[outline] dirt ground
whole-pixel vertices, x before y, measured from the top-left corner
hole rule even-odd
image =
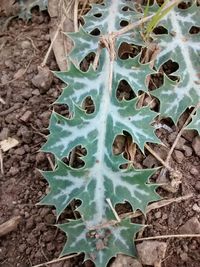
[[[47,184],[37,169],[51,170],[50,162],[45,154],[38,152],[45,140],[50,115],[53,108],[52,104],[61,92],[62,84],[55,76],[51,83],[47,82],[43,89],[37,88],[35,78],[38,72],[38,67],[41,63],[50,44],[49,29],[49,18],[47,14],[35,12],[31,21],[27,23],[17,19],[12,20],[4,31],[5,19],[0,19],[0,97],[4,100],[5,104],[0,103],[0,141],[10,137],[17,138],[19,145],[2,154],[3,160],[4,174],[0,173],[0,225],[18,214],[21,218],[17,230],[10,233],[0,238],[0,267],[26,267],[49,261],[58,257],[66,239],[63,233],[53,226],[56,221],[54,208],[36,205],[47,192]],[[175,193],[161,189],[157,190],[161,195],[167,198],[184,196],[192,193],[193,195],[190,199],[161,208],[148,213],[145,223],[148,227],[144,231],[141,237],[162,235],[200,233],[200,194],[200,158],[196,153],[200,148],[195,147],[194,140],[197,133],[191,131],[184,133],[172,157],[172,164],[181,174],[181,184]],[[194,238],[170,238],[163,241],[167,243],[167,251],[161,267],[200,267],[200,239]],[[178,130],[172,125],[172,134],[165,129],[157,129],[157,134],[167,147],[171,145],[176,136]],[[83,255],[50,266],[64,267],[87,266],[82,264]],[[145,159],[138,155],[138,161],[145,167],[152,167],[160,165],[150,154]],[[47,64],[50,70],[59,70],[52,52]],[[162,158],[166,157],[166,149],[157,146],[157,151]],[[72,211],[69,207],[59,220],[64,220],[65,215],[73,217]],[[159,175],[152,177],[157,181]]]

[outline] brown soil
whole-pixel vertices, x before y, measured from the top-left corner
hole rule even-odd
[[[62,84],[55,78],[44,90],[40,90],[34,86],[32,80],[38,74],[38,67],[41,63],[50,44],[49,35],[49,19],[47,15],[36,12],[33,16],[32,21],[28,23],[15,19],[9,24],[9,28],[0,34],[0,97],[5,100],[6,104],[0,104],[0,141],[8,137],[16,138],[20,142],[18,146],[3,154],[4,175],[0,174],[0,224],[19,214],[21,218],[18,229],[0,239],[0,267],[26,267],[45,262],[58,257],[65,241],[65,236],[52,225],[56,222],[54,209],[50,207],[36,206],[47,190],[47,184],[37,169],[50,170],[50,163],[46,155],[38,151],[45,141],[45,137],[48,133],[47,127],[52,107],[51,105],[61,92]],[[145,223],[149,225],[143,233],[143,237],[148,236],[183,233],[182,231],[190,231],[187,227],[182,230],[181,226],[189,219],[199,219],[200,200],[198,180],[200,183],[200,158],[196,156],[191,143],[195,134],[184,133],[184,147],[177,148],[173,156],[173,164],[182,175],[182,183],[178,191],[174,193],[170,193],[161,189],[159,191],[161,195],[170,198],[193,193],[194,195],[191,199],[180,203],[176,203],[148,214]],[[168,250],[162,265],[164,267],[200,267],[200,240],[195,238],[179,239],[172,238],[167,240]],[[174,133],[169,135],[168,131],[163,129],[158,130],[158,134],[167,145],[171,145],[176,133],[174,127]],[[68,266],[86,266],[81,263],[82,256],[52,266],[57,267]],[[139,159],[145,167],[157,166],[158,162],[150,157],[146,161]],[[52,53],[47,63],[48,67],[52,70],[58,70],[56,62]],[[9,83],[13,79],[25,70],[25,75]],[[71,210],[67,208],[68,217],[73,215]],[[0,26],[5,25],[5,19],[1,19]],[[164,151],[160,149],[161,156],[165,159]]]

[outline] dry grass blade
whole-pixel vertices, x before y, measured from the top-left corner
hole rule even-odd
[[[4,175],[4,171],[3,160],[3,156],[1,148],[0,150],[0,170],[2,175]]]
[[[66,56],[72,48],[72,44],[71,40],[64,35],[63,32],[69,32],[74,31],[74,18],[73,20],[74,15],[73,8],[75,12],[74,1],[74,0],[67,1],[63,0],[58,1],[56,0],[49,0],[49,5],[48,9],[51,19],[51,30],[50,28],[51,43],[43,61],[40,66],[45,66],[48,60],[50,54],[52,50],[53,49],[56,59],[58,65],[61,71],[65,71],[67,68],[67,63]]]
[[[150,204],[147,208],[146,214],[155,209],[158,209],[171,204],[174,203],[180,202],[191,198],[192,196],[193,198],[193,194],[187,194],[189,195],[179,197],[177,198],[166,199]],[[137,212],[132,212],[124,214],[119,217],[123,218],[134,218],[142,215],[142,212],[140,211],[135,211]]]
[[[72,255],[60,258],[53,260],[40,264],[32,266],[33,267],[43,267],[43,266],[52,264],[60,262],[66,260],[79,256],[81,254],[76,254]]]
[[[171,234],[173,235],[165,235],[155,236],[140,238],[136,239],[135,241],[139,242],[140,241],[152,240],[159,239],[177,238],[200,238],[200,234],[173,234],[175,235]]]

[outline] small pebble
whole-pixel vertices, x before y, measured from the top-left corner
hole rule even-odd
[[[182,253],[181,252],[180,257],[182,260],[182,261],[186,262],[188,260],[188,256],[187,253]]]
[[[24,151],[23,147],[21,147],[15,150],[15,154],[20,155],[24,155],[25,153],[25,149]]]
[[[20,119],[21,120],[25,122],[28,122],[32,115],[32,111],[28,110],[27,110]]]
[[[162,214],[161,213],[160,211],[159,211],[155,213],[155,218],[158,219],[160,218]]]
[[[193,210],[199,213],[200,213],[200,207],[195,203],[192,208]]]
[[[178,150],[174,150],[173,157],[175,159],[177,163],[181,163],[182,162],[184,158],[184,154],[180,151]]]
[[[200,157],[200,136],[196,136],[193,140],[192,145],[193,148],[196,154],[196,155]]]
[[[197,168],[195,167],[191,167],[190,172],[191,174],[195,176],[200,174],[199,173],[199,172]]]
[[[169,217],[168,216],[167,214],[163,214],[162,219],[165,220]]]
[[[21,46],[23,50],[25,49],[29,49],[31,45],[30,41],[24,40],[26,41],[23,41],[21,42]]]

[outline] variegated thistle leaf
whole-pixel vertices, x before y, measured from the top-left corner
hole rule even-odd
[[[84,17],[85,24],[84,25],[84,29],[89,33],[96,29],[98,29],[99,30],[101,34],[105,35],[109,33],[115,32],[122,28],[121,23],[124,22],[129,23],[135,21],[137,21],[144,15],[135,11],[133,3],[126,1],[127,0],[115,1],[106,0],[101,4],[93,4],[91,9]]]
[[[164,63],[171,59],[173,61],[177,62],[180,68],[172,74],[179,76],[179,81],[173,83],[170,79],[166,78],[163,86],[152,93],[155,96],[160,100],[160,113],[166,117],[171,117],[175,123],[188,106],[194,106],[199,102],[200,98],[199,73],[200,71],[200,34],[192,34],[190,31],[193,26],[200,27],[200,22],[199,18],[200,14],[200,7],[195,4],[195,0],[194,3],[190,8],[184,9],[176,8],[168,13],[168,15],[159,23],[168,30],[168,34],[158,37],[157,41],[161,51],[158,55],[156,62],[157,69]]]
[[[74,79],[73,89],[70,84],[64,91],[57,103],[68,104],[72,107],[73,113],[73,119],[68,119],[54,112],[53,113],[50,122],[50,134],[47,142],[43,147],[43,151],[52,153],[60,160],[68,155],[71,150],[76,146],[81,145],[85,147],[88,152],[84,159],[86,164],[84,169],[89,169],[86,174],[87,180],[87,184],[82,180],[82,186],[85,186],[85,191],[80,187],[83,197],[80,199],[91,197],[91,206],[89,211],[84,216],[84,219],[87,215],[93,222],[97,220],[98,216],[93,216],[95,211],[99,213],[99,221],[95,222],[99,224],[104,216],[105,209],[100,212],[103,207],[97,209],[101,197],[105,205],[105,198],[117,198],[113,193],[121,186],[126,188],[125,194],[118,194],[118,202],[123,202],[125,198],[129,197],[128,193],[131,183],[131,179],[136,173],[136,177],[140,177],[138,172],[131,171],[131,177],[125,172],[119,171],[119,165],[124,162],[117,159],[119,157],[112,155],[112,145],[116,136],[124,131],[128,131],[143,152],[145,142],[160,142],[154,133],[154,128],[150,125],[156,114],[147,107],[138,110],[135,106],[138,98],[128,101],[123,100],[119,102],[116,97],[116,93],[120,80],[125,79],[136,91],[141,90],[147,91],[145,84],[146,76],[152,71],[145,65],[141,65],[137,59],[132,59],[124,60],[122,65],[122,60],[118,59],[114,62],[110,63],[109,53],[104,53],[104,63],[101,71],[91,69],[85,74],[73,65],[68,72],[55,73],[64,81],[70,83]],[[146,176],[144,171],[145,182],[144,180],[141,186],[135,177],[136,188],[130,189],[130,200],[135,208],[139,208],[143,211],[153,195],[154,187],[145,184],[150,174]],[[83,101],[86,96],[92,96],[95,106],[95,110],[93,114],[88,114],[78,106]],[[106,179],[108,178],[107,189],[102,176]],[[109,181],[114,174],[114,183]],[[63,208],[60,212],[65,208],[68,202],[63,203]],[[111,69],[112,64],[112,81],[110,81]],[[86,206],[90,206],[87,199]],[[64,198],[61,192],[60,199]],[[111,184],[113,190],[109,190]],[[127,68],[132,65],[132,69]],[[97,193],[101,189],[101,194]],[[58,194],[55,198],[59,199]],[[96,183],[99,180],[101,184]],[[140,194],[142,199],[138,198]],[[72,173],[77,172],[75,169]],[[82,205],[84,207],[84,200]]]
[[[81,26],[78,32],[68,33],[67,34],[73,41],[75,45],[73,50],[70,55],[70,58],[77,64],[81,62],[88,54],[92,52],[96,53],[99,44],[98,42],[101,36],[109,34],[117,31],[122,28],[121,24],[126,23],[130,23],[138,21],[144,14],[137,12],[132,3],[128,1],[124,0],[107,0],[100,4],[94,4],[91,9],[84,18],[85,24]],[[142,46],[145,45],[139,31],[137,30],[129,32],[123,35],[119,36],[116,40],[116,48],[117,50],[122,42],[131,43]],[[100,31],[100,36],[96,36],[89,34],[97,29]],[[82,47],[82,49],[79,48]]]
[[[56,103],[69,105],[72,118],[67,118],[55,112],[51,116],[49,129],[50,133],[47,143],[43,146],[42,151],[54,153],[56,160],[56,170],[42,173],[50,184],[50,193],[42,200],[42,204],[55,205],[58,217],[73,199],[80,199],[82,203],[78,210],[82,218],[59,226],[68,235],[68,241],[61,255],[81,251],[85,252],[85,259],[91,259],[99,267],[104,267],[110,259],[118,253],[123,253],[129,255],[135,255],[133,240],[134,236],[141,226],[133,224],[126,220],[120,221],[116,220],[115,204],[127,201],[131,204],[134,210],[139,209],[144,213],[148,203],[160,199],[155,190],[157,185],[149,183],[149,178],[156,170],[136,170],[132,168],[121,169],[120,165],[128,162],[120,155],[113,155],[113,143],[117,135],[121,134],[125,131],[130,133],[134,141],[143,152],[146,142],[159,143],[151,124],[157,114],[148,107],[137,109],[136,105],[138,97],[129,101],[123,100],[119,101],[116,96],[118,87],[121,80],[126,80],[137,96],[139,91],[147,92],[146,79],[149,74],[153,73],[148,64],[140,64],[139,56],[133,59],[121,60],[116,54],[115,59],[111,59],[109,51],[104,47],[101,54],[100,61],[97,71],[90,67],[87,72],[83,72],[71,62],[68,72],[56,72],[57,76],[68,85]],[[77,50],[77,62],[86,56],[91,43],[91,47],[98,46],[99,37],[89,38],[90,34],[81,29],[73,38],[75,45],[71,58],[76,62],[76,54],[73,52]],[[86,148],[87,154],[82,159],[86,165],[79,169],[74,169],[63,163],[62,159],[69,156],[70,150],[79,145]],[[107,16],[112,20],[112,25],[119,24],[119,17],[117,12],[113,13],[113,9],[126,1],[113,0],[105,2],[109,7]],[[82,107],[84,100],[87,96],[91,97],[94,103],[95,111],[88,115]],[[85,53],[80,55],[77,49]],[[87,34],[87,41],[82,37]],[[106,33],[110,32],[109,25]]]
[[[199,108],[194,116],[193,114],[192,121],[186,128],[187,129],[197,130],[200,136],[200,110]]]
[[[90,259],[95,262],[96,266],[102,267],[107,266],[108,261],[115,255],[124,253],[131,256],[136,254],[135,246],[132,239],[135,235],[141,228],[141,225],[133,224],[126,220],[123,221],[123,223],[118,223],[117,226],[110,226],[105,229],[101,229],[98,233],[98,238],[96,231],[88,231],[85,227],[84,223],[80,220],[76,220],[66,224],[60,225],[58,227],[65,232],[68,233],[68,242],[65,246],[63,250],[61,255],[64,255],[76,252],[85,252],[85,260]],[[98,249],[98,253],[96,252]]]
[[[19,18],[21,18],[25,20],[27,20],[31,19],[32,15],[31,10],[33,7],[38,6],[40,11],[43,11],[47,9],[48,4],[48,0],[19,0],[19,5],[20,9],[19,14]]]

